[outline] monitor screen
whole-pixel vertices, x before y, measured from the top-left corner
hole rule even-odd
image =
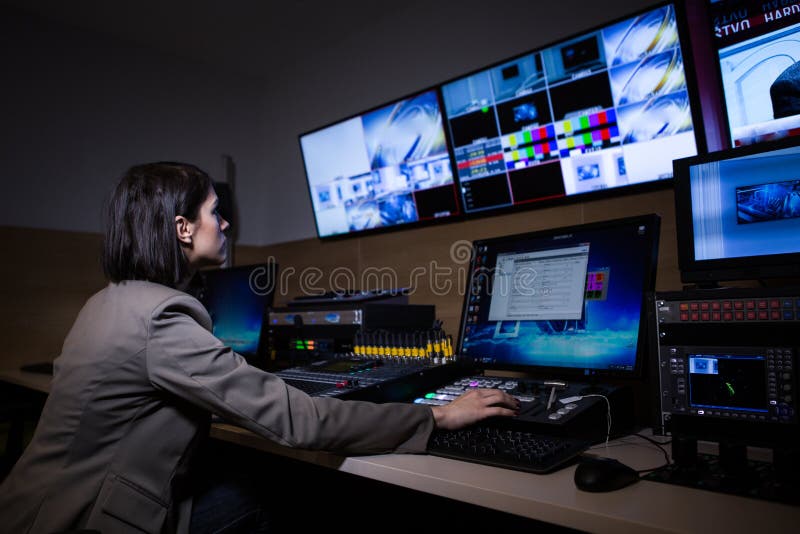
[[[800,134],[800,2],[793,0],[770,2],[759,0],[712,0],[710,7],[731,141],[734,147],[794,135]]]
[[[277,268],[276,264],[268,263],[211,270],[201,271],[203,282],[200,299],[207,309],[212,321],[212,332],[217,338],[250,361],[260,356],[261,333],[265,315],[273,300]]]
[[[471,269],[466,291],[459,348],[461,357],[487,368],[545,372],[552,377],[599,374],[634,376],[639,373],[645,338],[644,304],[647,292],[654,289],[660,218],[656,215],[644,216],[477,241],[473,243]]]
[[[668,4],[527,54],[441,86],[465,212],[472,213],[646,183],[672,178],[672,159],[697,154],[694,119],[685,72],[686,57],[683,52],[675,6]]]
[[[318,235],[322,237],[349,234],[449,217],[459,214],[456,187],[446,143],[437,90],[429,90],[300,136],[300,142]]]
[[[800,136],[675,161],[676,191],[676,217],[681,275],[684,282],[716,282],[724,280],[748,280],[800,274],[800,178]]]

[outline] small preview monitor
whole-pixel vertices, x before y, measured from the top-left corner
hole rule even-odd
[[[451,138],[464,209],[467,214],[644,184],[672,178],[672,159],[697,154],[696,129],[686,67],[687,58],[682,48],[682,20],[674,4],[663,5],[444,84],[442,90],[449,133]]]
[[[741,146],[800,134],[800,3],[795,1],[767,2],[759,0],[718,0],[710,3],[715,45],[717,51],[730,139],[733,146]]]
[[[262,330],[268,309],[272,304],[276,282],[277,265],[273,263],[260,264],[202,271],[203,286],[201,290],[200,299],[208,311],[212,321],[212,333],[229,347],[246,358],[250,363],[258,364],[263,357],[262,340]]]
[[[368,231],[437,220],[459,214],[456,186],[446,142],[437,90],[432,89],[302,135],[300,142],[318,235],[322,237],[362,233]]]
[[[475,241],[473,245],[469,279],[466,287],[459,345],[461,358],[485,368],[516,370],[558,378],[592,375],[635,377],[640,373],[646,338],[645,304],[647,292],[654,290],[660,219],[656,214]]]
[[[792,277],[800,275],[800,161],[800,136],[748,146],[675,161],[675,194],[679,260],[682,281],[712,284],[727,280],[757,280],[776,277]]]

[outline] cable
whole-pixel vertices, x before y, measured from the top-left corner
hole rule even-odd
[[[637,472],[642,473],[646,473],[654,471],[670,465],[672,463],[670,459],[669,454],[663,446],[672,442],[672,439],[665,442],[659,442],[649,437],[639,433],[636,433],[631,435],[633,435],[641,438],[652,443],[658,447],[663,453],[666,460],[664,464],[655,468],[644,469]]]

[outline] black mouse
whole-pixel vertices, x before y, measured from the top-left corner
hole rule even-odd
[[[623,488],[639,480],[639,475],[637,471],[615,459],[598,457],[583,456],[575,471],[574,480],[577,488],[590,492],[607,492]]]

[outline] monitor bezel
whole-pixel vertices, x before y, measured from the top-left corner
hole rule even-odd
[[[300,133],[297,138],[302,162],[309,204],[314,221],[317,238],[323,241],[369,236],[405,229],[410,229],[433,225],[452,223],[464,219],[464,212],[459,192],[460,185],[454,166],[455,162],[450,145],[450,140],[445,123],[446,118],[443,106],[443,99],[440,85],[434,85],[379,104],[365,110]],[[447,216],[418,220],[413,222],[327,235],[321,235],[318,217],[314,208],[313,193],[303,148],[302,139],[307,136],[362,116],[404,100],[418,96],[431,91],[435,92],[440,111],[442,115],[442,127],[444,131],[447,154],[453,176],[453,183],[456,207],[458,212]]]
[[[452,165],[456,169],[455,152],[448,123],[449,119],[445,108],[442,88],[451,83],[500,66],[533,53],[537,53],[584,35],[589,34],[650,11],[670,5],[674,6],[678,33],[686,80],[686,89],[690,104],[696,150],[698,154],[706,153],[708,149],[707,139],[702,133],[704,129],[699,88],[687,9],[682,0],[662,0],[640,9],[538,46],[521,53],[504,58],[491,64],[451,78],[438,84],[441,105],[444,113],[445,128]],[[508,206],[501,206],[468,212],[459,193],[459,200],[464,218],[468,220],[525,211],[533,209],[571,204],[580,202],[605,199],[668,189],[674,186],[674,173],[673,177],[586,192],[526,201]],[[461,190],[461,184],[456,172],[455,177]]]
[[[650,344],[648,316],[648,300],[655,288],[660,236],[661,217],[655,213],[643,215],[540,230],[529,232],[477,240],[473,242],[471,257],[461,310],[459,333],[457,344],[457,353],[461,362],[484,370],[521,372],[534,377],[592,380],[600,378],[607,379],[639,379],[643,378],[649,356],[649,348]],[[470,356],[463,355],[462,348],[469,305],[472,276],[476,266],[477,248],[484,245],[514,241],[545,238],[566,233],[592,231],[618,227],[640,225],[644,224],[653,229],[649,234],[651,252],[643,279],[636,357],[633,369],[627,370],[588,368],[501,364],[488,364],[476,361]]]
[[[787,278],[800,276],[800,252],[731,258],[700,260],[695,258],[695,251],[691,194],[690,171],[691,166],[733,159],[800,146],[800,136],[786,138],[728,149],[673,161],[675,185],[675,206],[679,269],[682,282],[713,286],[720,282]]]

